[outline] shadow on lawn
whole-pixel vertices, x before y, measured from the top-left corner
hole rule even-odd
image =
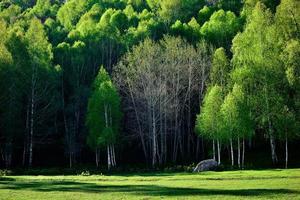
[[[244,196],[257,196],[283,194],[300,194],[300,192],[286,189],[238,189],[234,190],[212,189],[191,188],[175,187],[171,187],[152,185],[100,185],[93,183],[87,183],[71,181],[36,181],[28,182],[9,180],[0,180],[0,189],[21,190],[28,190],[46,192],[73,192],[100,193],[104,193],[125,192],[137,195],[160,196],[180,196],[199,195],[197,196],[206,195],[221,195]]]

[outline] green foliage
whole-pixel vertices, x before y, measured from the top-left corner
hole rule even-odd
[[[296,117],[295,113],[286,106],[284,106],[281,111],[277,113],[277,118],[278,120],[276,124],[276,128],[279,130],[278,133],[278,138],[281,140],[289,140],[291,141],[296,138],[300,136],[298,131],[300,127],[300,124]]]
[[[160,3],[160,8],[159,13],[160,15],[166,22],[171,23],[177,20],[181,20],[185,21],[189,20],[192,16],[194,16],[197,11],[204,6],[204,1],[202,0],[162,0]]]
[[[219,6],[220,8],[225,10],[229,10],[233,12],[238,15],[240,11],[240,10],[242,7],[242,1],[240,0],[220,0],[218,4],[218,8]]]
[[[300,88],[300,42],[299,40],[293,40],[293,39],[289,41],[288,42],[282,54],[282,59],[285,65],[285,67],[287,79],[289,83],[292,87],[297,89],[299,92]]]
[[[51,18],[47,18],[45,22],[44,21],[44,26],[48,36],[49,40],[53,46],[57,45],[58,44],[62,41],[63,41],[67,34],[63,27],[59,25],[59,23],[53,19]]]
[[[8,33],[7,26],[5,22],[6,21],[0,21],[0,38],[2,38],[2,41],[0,43],[0,67],[12,64],[12,62],[13,62],[11,53],[9,52],[5,45],[5,43],[7,39]]]
[[[276,7],[280,2],[280,0],[245,0],[241,14],[243,17],[248,18],[250,19],[252,14],[252,12],[255,8],[256,4],[263,4],[272,11],[275,12],[276,8]]]
[[[121,11],[119,10],[117,11],[112,15],[110,19],[110,23],[111,25],[116,27],[117,28],[122,32],[124,32],[128,27],[128,19],[126,15]]]
[[[212,64],[212,68],[210,72],[210,84],[213,85],[219,85],[225,87],[229,78],[229,75],[231,68],[229,61],[226,55],[225,49],[221,47],[221,48],[216,49],[215,53],[214,54]]]
[[[233,87],[232,91],[229,92],[225,98],[220,110],[221,114],[222,132],[223,130],[222,138],[228,141],[230,139],[245,138],[249,138],[254,134],[254,130],[250,115],[250,110],[247,104],[247,100],[242,88],[235,84]]]
[[[114,66],[126,52],[132,50],[129,62],[139,67],[136,71],[143,74],[142,63],[148,62],[154,72],[162,62],[167,65],[176,61],[177,70],[186,63],[209,67],[192,72],[191,78],[200,78],[189,87],[196,88],[201,84],[201,91],[191,93],[192,98],[191,102],[182,101],[178,103],[183,105],[182,113],[190,112],[188,118],[182,117],[180,124],[181,128],[178,132],[185,132],[179,137],[190,139],[179,141],[183,147],[188,144],[193,135],[180,130],[191,126],[193,114],[202,98],[202,92],[207,89],[202,108],[197,118],[196,129],[198,133],[210,139],[246,137],[250,137],[255,126],[257,133],[265,133],[269,136],[274,135],[279,139],[298,137],[300,113],[300,33],[299,29],[300,19],[300,2],[296,0],[217,0],[67,0],[1,0],[0,6],[0,149],[3,160],[15,153],[11,158],[20,158],[20,148],[24,148],[25,158],[30,139],[29,135],[31,118],[34,123],[32,130],[34,130],[33,143],[38,147],[44,140],[51,138],[56,145],[65,144],[67,149],[76,157],[84,146],[80,145],[86,141],[86,128],[83,122],[86,116],[87,106],[89,111],[86,125],[91,126],[88,142],[92,149],[116,141],[120,117],[119,109],[120,99],[115,88],[108,75],[114,71]],[[103,107],[96,109],[99,104],[103,105],[108,102],[114,109],[110,116],[116,116],[116,122],[104,128]],[[211,44],[217,48],[212,59],[209,48]],[[184,86],[191,79],[183,79],[178,82]],[[169,81],[174,79],[167,73],[164,78]],[[103,68],[97,74],[100,65],[106,66],[107,74]],[[59,134],[64,134],[64,143],[60,141]],[[143,80],[136,74],[131,75],[138,80]],[[29,112],[34,99],[33,114]],[[143,48],[134,46],[140,43],[144,44]],[[165,119],[166,124],[174,122],[169,119]],[[183,76],[189,70],[181,70]],[[167,35],[178,36],[171,39]],[[174,139],[172,135],[165,140]],[[160,59],[154,61],[154,56]],[[166,88],[171,84],[166,82]]]
[[[13,142],[16,136],[19,136],[21,128],[21,123],[20,119],[21,111],[21,100],[22,88],[21,83],[18,76],[17,67],[14,62],[12,52],[10,50],[8,45],[6,45],[11,39],[9,35],[9,31],[5,22],[0,20],[0,38],[2,38],[2,41],[0,41],[0,92],[0,131],[3,133],[0,135],[4,136],[5,143],[3,144],[5,150],[8,154],[12,153],[13,147]]]
[[[210,18],[209,21],[205,22],[201,28],[201,34],[207,39],[218,46],[223,46],[227,48],[235,34],[240,30],[240,24],[239,20],[233,12],[229,11],[225,12],[224,10],[220,10],[213,13]]]
[[[200,113],[201,114],[197,115],[195,130],[196,130],[196,133],[209,139],[218,139],[222,138],[221,119],[220,111],[222,103],[223,103],[223,89],[219,86],[215,85],[210,88],[206,94],[203,101],[203,105],[201,106]]]
[[[53,58],[52,49],[52,45],[47,41],[48,39],[44,30],[43,26],[39,20],[37,19],[33,19],[30,24],[28,31],[27,31],[25,36],[27,40],[30,45],[28,49],[29,54],[33,57],[33,61],[40,63],[38,64],[44,66],[48,67],[52,58]]]
[[[199,10],[197,20],[199,23],[199,24],[203,25],[206,21],[208,21],[211,16],[215,11],[215,8],[213,7],[204,6],[203,8]]]
[[[105,146],[109,144],[114,144],[116,141],[118,136],[120,120],[122,115],[120,111],[120,98],[117,91],[115,87],[112,83],[110,79],[108,74],[103,67],[101,67],[93,85],[93,90],[90,98],[89,99],[86,123],[89,129],[89,134],[87,140],[89,146],[94,149]]]
[[[292,94],[289,99],[288,107],[286,110],[288,110],[288,113],[284,111],[283,113],[284,113],[291,115],[295,115],[296,121],[299,120],[300,116],[300,59],[299,61],[300,55],[300,41],[298,40],[292,39],[287,42],[285,47],[281,55],[281,58],[284,64],[285,72],[289,87],[291,91],[290,94]],[[290,114],[289,113],[290,111],[292,113]],[[299,126],[298,129],[299,131]]]
[[[138,14],[131,5],[128,5],[123,11],[126,15],[128,19],[128,26],[131,27],[137,27],[139,21]]]
[[[21,13],[21,7],[20,7],[16,5],[12,5],[10,6],[6,9],[4,9],[4,10],[0,12],[0,18],[5,20],[7,23],[11,23],[15,22],[17,18]]]
[[[159,2],[161,1],[157,0],[146,0],[147,4],[150,8],[152,11],[155,11],[160,7]]]
[[[148,7],[148,5],[146,1],[147,0],[128,0],[127,3],[128,5],[132,5],[133,8],[138,11],[142,11],[144,9]]]
[[[192,42],[199,41],[201,36],[200,31],[200,26],[194,17],[193,17],[189,23],[182,23],[182,22],[177,20],[171,27],[171,33],[176,36],[181,36],[185,38],[189,41]]]
[[[69,0],[71,1],[67,1],[62,7],[61,6],[57,13],[57,18],[60,23],[68,30],[70,30],[75,27],[76,24],[80,18],[80,16],[86,12],[92,6],[94,2],[94,0]]]
[[[284,103],[287,82],[282,64],[279,58],[280,58],[278,48],[276,45],[276,31],[274,26],[273,15],[263,4],[258,3],[252,13],[251,20],[248,22],[244,32],[237,35],[233,41],[233,65],[236,67],[232,74],[233,81],[244,87],[247,94],[249,105],[250,105],[258,127],[270,127],[267,129],[268,135],[273,134],[273,128],[269,128],[277,123],[276,113],[279,113],[283,107]]]
[[[81,17],[79,21],[76,26],[76,30],[80,32],[83,37],[90,35],[96,34],[96,27],[104,11],[100,4],[94,4],[90,10],[83,15]]]
[[[291,0],[282,0],[280,4],[277,8],[277,11],[275,17],[277,26],[277,30],[282,38],[286,41],[291,39],[294,38],[300,39],[300,33],[299,29],[300,17],[298,13],[300,12],[300,3],[299,1]]]
[[[56,14],[58,10],[58,5],[53,5],[51,4],[51,0],[37,0],[36,4],[31,10],[32,13],[36,16],[40,18],[55,17]]]

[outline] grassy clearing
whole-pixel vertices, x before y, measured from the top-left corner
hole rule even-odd
[[[198,199],[277,199],[300,199],[300,169],[291,169],[289,170],[253,170],[241,171],[219,172],[207,172],[198,174],[184,173],[169,173],[149,174],[129,175],[107,176],[23,176],[12,176],[0,177],[0,200],[34,199],[53,200],[89,199],[93,200],[118,199]]]

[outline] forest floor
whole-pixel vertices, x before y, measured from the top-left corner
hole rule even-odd
[[[0,177],[0,200],[45,200],[49,199],[54,200],[81,200],[130,199],[223,199],[296,199],[300,199],[300,169],[290,169],[288,170],[253,170],[237,171],[215,172],[206,172],[197,174],[189,173],[168,173],[103,176],[99,175],[83,176],[8,176]]]

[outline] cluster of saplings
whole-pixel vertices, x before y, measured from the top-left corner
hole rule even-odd
[[[115,168],[117,164],[144,163],[153,167],[169,164],[188,163],[211,157],[217,160],[219,164],[225,160],[220,158],[226,148],[230,152],[228,157],[232,164],[242,168],[247,160],[247,149],[255,148],[251,141],[258,140],[266,144],[269,140],[270,148],[263,148],[270,153],[274,165],[278,162],[276,143],[285,143],[285,163],[288,164],[288,140],[297,140],[300,129],[300,2],[295,0],[102,0],[1,0],[0,5],[0,165],[7,168],[18,166],[53,166],[53,161],[59,166],[70,166],[95,162],[97,167],[107,161],[108,169]]]

